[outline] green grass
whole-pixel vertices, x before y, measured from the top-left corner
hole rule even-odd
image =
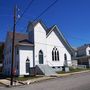
[[[15,80],[22,81],[24,81],[32,79],[39,78],[43,76],[29,76],[27,77],[16,77]]]
[[[62,74],[69,73],[78,72],[88,70],[90,70],[90,68],[85,69],[83,68],[78,68],[74,69],[71,67],[70,66],[70,71],[69,72],[61,71],[57,72],[58,74]]]

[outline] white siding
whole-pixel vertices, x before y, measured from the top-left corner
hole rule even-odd
[[[62,43],[58,37],[53,30],[47,38],[46,37],[46,32],[43,27],[42,27],[40,23],[39,23],[35,26],[34,31],[34,40],[35,50],[35,54],[34,52],[35,56],[34,55],[35,59],[35,65],[39,64],[39,56],[38,58],[39,54],[39,50],[42,50],[44,55],[43,57],[44,59],[44,64],[49,64],[51,66],[63,66],[64,64],[64,54],[68,55],[67,56],[68,61],[68,65],[71,65],[71,55],[70,54]],[[55,46],[57,47],[59,51],[59,55],[60,59],[59,61],[52,61],[52,51]]]
[[[39,51],[42,50],[44,57],[43,55],[44,63],[45,65],[46,55],[46,32],[43,27],[42,27],[40,23],[39,23],[35,26],[34,31],[34,41],[35,49],[34,47],[35,53],[34,52],[35,56],[35,65],[39,64],[39,56],[38,58],[39,54]]]
[[[90,55],[89,53],[90,49],[90,48],[89,45],[86,49],[86,55]]]
[[[27,57],[30,61],[30,67],[33,67],[33,47],[27,47],[23,46],[19,48],[19,53],[20,57],[19,55],[20,65],[19,69],[20,67],[20,73],[19,71],[20,75],[27,75],[29,73],[26,73],[26,63]]]
[[[68,63],[68,65],[71,65],[71,55],[70,54],[64,46],[60,40],[57,36],[53,30],[47,38],[47,61],[50,66],[53,66],[51,65],[56,66],[63,66],[64,64],[64,55],[66,52]],[[52,61],[52,51],[54,47],[57,47],[58,51],[59,49],[59,54],[60,60],[58,61]]]

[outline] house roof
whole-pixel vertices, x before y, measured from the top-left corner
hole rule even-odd
[[[53,25],[49,30],[47,34],[47,38],[53,30],[56,30],[58,33],[60,37],[60,39],[63,44],[66,48],[71,54],[73,53],[73,49],[66,39],[65,38],[62,32],[58,29],[57,25]]]
[[[84,44],[84,45],[77,48],[77,50],[84,50],[89,46],[90,48],[90,44]]]
[[[37,20],[39,21],[29,22],[28,26],[28,28],[31,24],[34,28],[36,24],[37,25],[39,22],[41,24],[46,31],[46,33],[47,37],[48,37],[50,33],[54,30],[57,30],[60,36],[60,38],[65,47],[69,50],[67,51],[70,51],[71,54],[73,51],[72,47],[70,45],[64,37],[64,36],[61,32],[56,25],[51,26],[53,27],[47,28],[46,25],[43,24],[42,20]],[[26,44],[24,45],[28,44],[33,45],[33,43],[31,43],[28,39],[28,35],[26,34],[19,33],[15,33],[15,38],[16,36],[15,41],[16,42],[18,42],[20,44]],[[11,32],[9,32],[9,35],[12,40],[13,33]]]
[[[20,41],[19,40],[18,45],[25,45],[34,46],[34,44],[27,39],[25,39]]]
[[[19,40],[28,39],[28,35],[26,34],[19,33],[15,32],[15,40]],[[13,32],[8,32],[8,34],[12,40],[13,37]]]
[[[27,34],[17,33],[16,31],[15,36],[15,45],[33,45],[33,43],[31,43],[28,39],[28,35]],[[11,40],[12,40],[13,36],[13,32],[8,32],[8,34]]]
[[[52,26],[46,30],[46,35],[48,35],[48,34],[52,29],[55,25]]]
[[[29,29],[30,25],[34,28],[39,22],[43,27],[46,31],[48,29],[46,25],[44,24],[43,24],[42,20],[37,20],[39,21],[29,21],[27,28],[26,32],[27,30],[28,32],[28,27]]]
[[[57,30],[60,36],[60,38],[65,47],[67,48],[70,53],[73,53],[73,49],[64,37],[64,36],[61,32],[56,25],[51,26],[50,28],[47,28],[45,24],[43,24],[42,20],[40,20],[33,22],[29,22],[28,26],[28,28],[31,24],[34,28],[36,24],[37,25],[39,22],[41,24],[46,31],[47,38],[53,30],[56,30]],[[57,29],[55,29],[55,28],[56,28]]]

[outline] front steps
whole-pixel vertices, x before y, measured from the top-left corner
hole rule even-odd
[[[53,76],[57,74],[53,69],[51,69],[53,68],[48,65],[44,65],[40,64],[42,65],[36,65],[36,74],[46,75],[47,76]]]

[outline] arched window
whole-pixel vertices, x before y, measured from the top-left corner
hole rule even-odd
[[[55,49],[55,61],[57,61],[57,51]]]
[[[68,55],[64,54],[64,65],[67,66],[67,56]]]
[[[64,59],[66,62],[67,58],[67,55],[65,53],[64,55]]]
[[[57,59],[59,62],[59,51],[57,51]]]
[[[39,52],[39,64],[43,64],[43,53],[41,49]]]
[[[26,73],[29,73],[30,65],[30,61],[27,57],[26,64]]]
[[[52,61],[54,61],[54,51],[52,49]]]
[[[55,46],[52,51],[52,61],[59,61],[59,52]]]

